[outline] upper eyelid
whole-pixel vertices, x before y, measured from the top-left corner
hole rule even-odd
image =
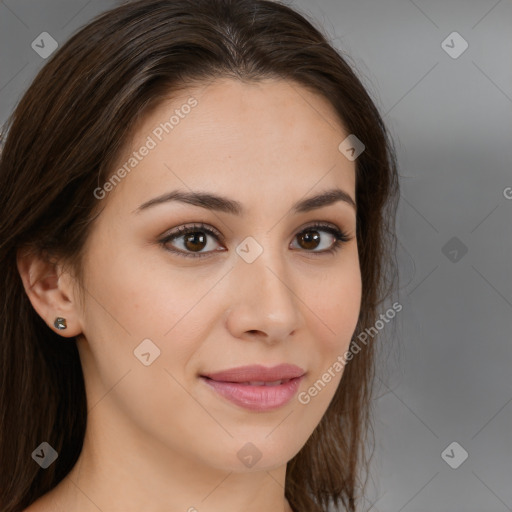
[[[217,237],[222,241],[226,240],[223,234],[214,227],[203,223],[192,223],[190,224],[185,224],[177,227],[172,231],[168,231],[162,235],[161,239],[166,239],[172,237],[178,238],[185,235],[184,233],[203,230]],[[321,221],[317,220],[311,222],[295,231],[295,233],[300,233],[307,229],[318,227],[326,229],[331,228],[335,229],[349,236],[348,231],[329,221]]]
[[[194,230],[201,231],[205,231],[209,234],[214,235],[222,241],[226,238],[217,230],[211,226],[204,224],[198,223],[194,223],[191,225],[183,225],[173,229],[175,231],[168,232],[161,237],[164,238],[174,237],[178,238],[189,232],[193,232]]]

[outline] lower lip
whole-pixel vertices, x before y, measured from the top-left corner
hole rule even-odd
[[[303,376],[294,378],[285,383],[274,386],[258,386],[228,382],[216,381],[203,377],[200,378],[218,393],[232,402],[244,408],[255,411],[266,411],[276,409],[283,406],[290,401],[297,392]]]

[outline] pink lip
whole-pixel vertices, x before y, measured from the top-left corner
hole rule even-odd
[[[291,400],[296,393],[305,374],[304,370],[294,365],[283,364],[270,368],[259,365],[244,366],[210,374],[201,375],[201,379],[219,394],[237,405],[247,409],[260,412],[275,409],[283,406]],[[279,380],[285,380],[282,384],[272,386],[262,385],[250,385],[246,382],[274,382]]]
[[[205,377],[200,378],[218,393],[232,402],[247,409],[260,412],[275,409],[283,406],[291,400],[296,393],[303,377],[294,378],[277,386],[252,385],[230,382],[225,382],[212,380]]]

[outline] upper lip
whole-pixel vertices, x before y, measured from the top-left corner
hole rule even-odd
[[[268,367],[261,365],[252,365],[233,368],[218,372],[202,374],[201,376],[209,378],[216,381],[231,382],[248,382],[253,381],[268,382],[272,382],[300,377],[306,372],[303,369],[295,365],[287,364],[281,364],[272,367]]]

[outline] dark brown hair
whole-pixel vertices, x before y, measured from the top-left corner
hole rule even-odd
[[[33,308],[24,289],[15,260],[22,247],[46,258],[58,258],[69,264],[80,285],[82,281],[82,256],[95,217],[101,212],[93,191],[111,177],[116,159],[139,121],[174,91],[225,76],[247,82],[270,78],[292,81],[328,99],[346,129],[364,142],[366,148],[356,161],[357,238],[363,289],[356,334],[376,322],[378,307],[389,294],[394,280],[394,224],[399,193],[394,147],[376,107],[350,65],[311,22],[286,5],[265,0],[135,0],[98,16],[59,48],[35,78],[6,125],[8,132],[0,162],[0,301],[0,507],[3,512],[19,512],[57,485],[74,466],[82,448],[87,418],[86,395],[77,345],[52,331]],[[360,470],[369,466],[364,443],[370,426],[376,336],[346,365],[342,380],[328,409],[307,443],[287,465],[285,495],[295,511],[325,512],[330,502],[351,512],[357,509]],[[31,458],[32,451],[45,440],[59,453],[58,459],[44,471]]]

